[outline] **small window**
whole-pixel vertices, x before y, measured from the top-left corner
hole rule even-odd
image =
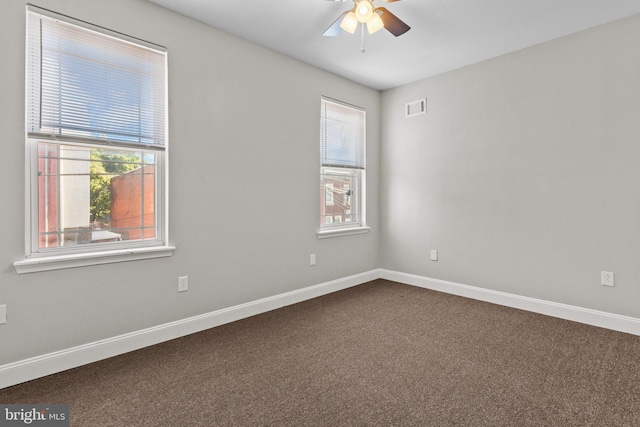
[[[161,47],[30,6],[28,10],[27,73],[27,166],[29,199],[27,258],[95,252],[166,245],[165,181],[166,143],[166,50]]]
[[[328,206],[333,206],[334,204],[334,185],[332,182],[329,182],[325,183],[325,205]]]
[[[320,232],[365,226],[364,204],[365,156],[365,110],[325,98],[321,99],[321,120],[320,153],[321,160],[320,175],[321,190],[320,195]]]

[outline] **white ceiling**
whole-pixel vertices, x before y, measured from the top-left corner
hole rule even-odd
[[[632,15],[640,12],[640,1],[636,0],[406,0],[389,3],[378,0],[373,4],[377,7],[383,6],[412,27],[408,33],[396,38],[384,29],[372,35],[365,32],[364,38],[366,53],[360,53],[361,36],[359,28],[354,35],[344,32],[336,37],[326,37],[321,35],[342,13],[352,7],[353,3],[322,0],[148,0],[260,45],[376,89],[384,90],[471,64]]]

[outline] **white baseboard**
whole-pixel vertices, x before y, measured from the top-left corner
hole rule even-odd
[[[31,380],[115,356],[221,325],[269,311],[358,285],[379,278],[379,269],[363,273],[258,300],[149,328],[51,353],[0,366],[0,389]]]
[[[367,272],[293,291],[149,328],[55,352],[0,366],[0,389],[146,347],[286,306],[359,285],[379,278],[519,309],[636,335],[640,336],[640,319],[542,300],[496,291],[420,276],[383,269],[375,269]]]
[[[404,273],[390,270],[380,269],[380,278],[442,292],[528,311],[604,328],[640,336],[640,319],[548,301],[470,286],[452,282]]]

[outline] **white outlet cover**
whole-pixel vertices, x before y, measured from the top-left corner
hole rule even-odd
[[[178,277],[178,292],[183,292],[188,291],[188,276],[180,276],[182,277]]]
[[[0,324],[4,324],[7,323],[7,319],[6,315],[7,311],[6,309],[6,305],[0,305]]]
[[[431,260],[433,261],[437,261],[438,259],[438,251],[436,250],[431,250],[430,257]]]
[[[614,286],[614,274],[613,272],[605,271],[601,271],[601,285],[606,286]]]

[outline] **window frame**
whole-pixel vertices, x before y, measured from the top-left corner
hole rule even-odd
[[[164,134],[161,145],[153,144],[118,141],[97,138],[30,133],[26,124],[30,122],[29,101],[25,106],[25,258],[13,264],[17,274],[110,263],[171,256],[176,248],[168,244],[168,88],[168,76],[166,48],[38,7],[28,5],[26,9],[27,20],[33,14],[73,25],[109,37],[161,52],[163,56],[163,82],[164,98],[160,112],[164,122],[160,129]],[[100,148],[118,150],[152,151],[156,159],[154,177],[154,210],[156,234],[154,238],[126,241],[92,243],[88,245],[60,246],[43,249],[39,247],[39,238],[38,147],[40,143],[54,144],[59,147],[74,146],[88,148]],[[30,44],[29,39],[31,32],[27,31],[25,48],[27,65],[24,79],[29,79]],[[29,97],[29,83],[25,87],[25,100]]]
[[[320,183],[319,187],[321,192],[319,214],[320,224],[316,234],[319,239],[365,233],[372,229],[367,225],[366,218],[366,125],[366,109],[341,101],[326,96],[322,96],[320,106],[320,125],[321,127],[324,119],[324,113],[325,103],[335,104],[340,107],[345,107],[362,113],[362,139],[361,143],[362,159],[362,167],[351,167],[344,165],[330,165],[324,163],[321,154],[319,172]],[[326,194],[326,187],[324,184],[324,177],[326,173],[332,171],[339,174],[350,174],[354,176],[354,181],[350,189],[356,193],[355,197],[356,199],[355,204],[358,210],[359,221],[355,222],[345,221],[343,217],[341,222],[332,221],[331,225],[322,222],[323,213],[326,215],[322,208],[328,205],[323,205]],[[336,189],[334,184],[333,204],[338,200],[344,200],[344,195],[340,196],[335,193]],[[320,137],[320,153],[323,149],[323,133],[321,128]]]

